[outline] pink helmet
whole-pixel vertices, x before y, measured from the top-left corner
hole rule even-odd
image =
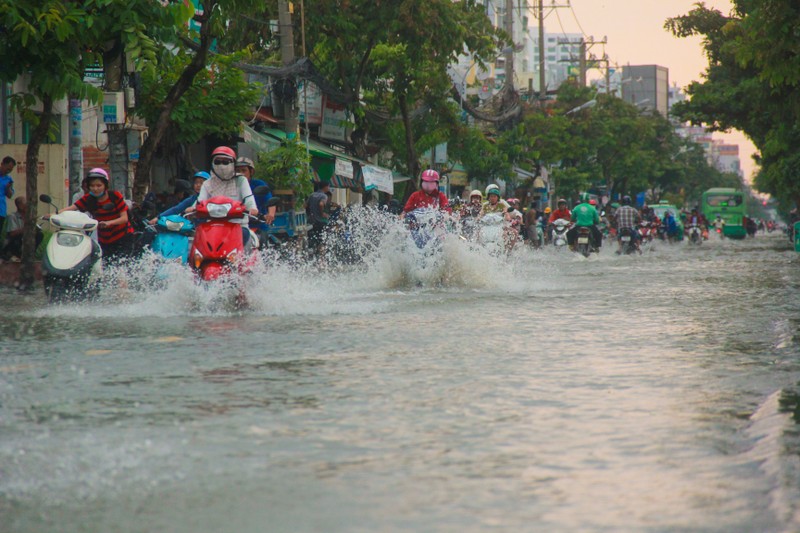
[[[438,182],[440,178],[438,172],[432,169],[428,169],[423,171],[420,179],[424,182]]]
[[[86,178],[87,182],[93,179],[101,179],[105,184],[107,188],[109,184],[109,178],[107,173],[104,169],[100,168],[92,168],[88,173]]]
[[[236,161],[236,155],[233,149],[229,147],[225,146],[220,146],[215,149],[212,153],[212,158],[217,155],[222,155],[227,156]]]

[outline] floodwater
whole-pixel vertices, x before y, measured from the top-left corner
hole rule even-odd
[[[158,290],[109,290],[100,301],[49,307],[41,294],[20,295],[6,288],[0,297],[0,532],[119,532],[626,531],[779,532],[800,530],[800,258],[777,233],[739,242],[713,239],[699,247],[659,244],[640,257],[618,257],[608,247],[590,261],[568,253],[518,251],[509,259],[496,259],[457,240],[446,241],[442,262],[424,269],[390,237],[372,255],[368,264],[330,274],[274,262],[247,282],[251,309],[233,312],[184,276],[169,278]]]

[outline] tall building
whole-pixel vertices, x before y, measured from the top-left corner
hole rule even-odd
[[[622,99],[644,110],[657,111],[664,117],[668,116],[669,77],[667,67],[655,65],[628,65],[623,68],[622,93]]]
[[[545,78],[548,91],[556,90],[565,81],[571,78],[580,78],[579,65],[583,35],[578,33],[544,33],[545,59]],[[524,71],[533,77],[533,86],[535,91],[540,91],[539,82],[539,48],[538,27],[532,27],[530,31],[530,48],[525,50],[526,66],[531,69]]]

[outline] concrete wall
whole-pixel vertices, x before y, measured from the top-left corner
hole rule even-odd
[[[66,161],[66,146],[59,144],[41,145],[39,156],[38,190],[40,194],[44,193],[50,195],[57,206],[62,207],[69,204],[67,193],[68,187]],[[13,198],[20,196],[25,196],[26,184],[26,175],[27,162],[25,153],[28,145],[14,144],[0,145],[0,159],[9,155],[17,161],[17,165],[11,175],[14,181],[15,193],[11,199],[6,199],[9,214],[15,212]]]

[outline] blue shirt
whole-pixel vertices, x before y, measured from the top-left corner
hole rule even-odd
[[[14,193],[13,184],[13,180],[10,175],[0,176],[0,194],[2,194],[2,200],[0,203],[0,217],[7,217],[6,189],[9,184],[11,184],[12,197]]]
[[[176,205],[166,210],[159,215],[159,217],[174,215],[182,215],[185,210],[190,207],[196,202],[198,195],[197,194],[189,196]]]
[[[254,195],[259,214],[266,214],[267,210],[266,204],[273,196],[271,192],[266,193],[268,194],[262,195]],[[251,190],[255,190],[257,187],[267,185],[264,181],[256,179],[250,181]]]

